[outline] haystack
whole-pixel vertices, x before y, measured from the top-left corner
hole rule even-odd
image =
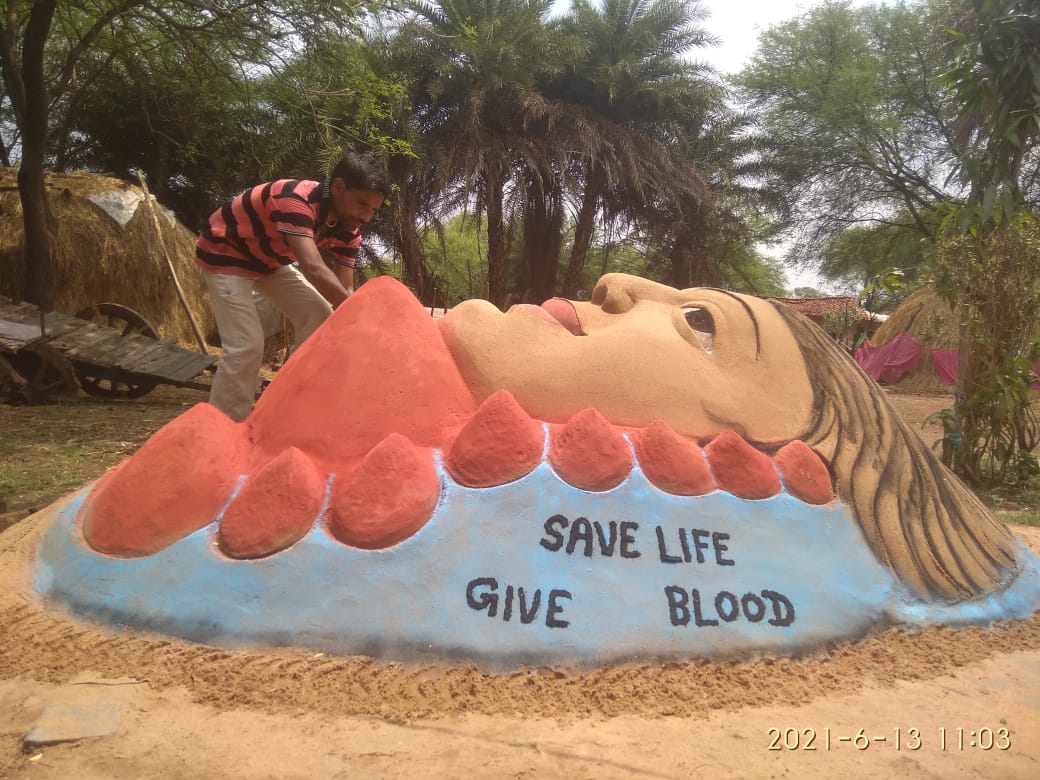
[[[900,334],[906,334],[922,344],[927,349],[958,349],[958,324],[956,316],[947,303],[929,286],[924,286],[907,298],[890,316],[869,341],[872,346],[881,346]],[[951,387],[944,384],[927,355],[918,369],[895,385],[893,389],[908,392],[932,392],[951,393]]]
[[[196,322],[208,340],[216,332],[202,275],[193,259],[195,235],[153,200],[149,209],[141,188],[118,179],[87,173],[48,174],[46,182],[50,206],[58,225],[52,244],[55,260],[55,310],[72,314],[100,302],[114,302],[135,310],[156,327],[161,336],[174,336],[184,348],[199,350],[189,318],[180,302],[164,253],[168,253]],[[24,293],[23,226],[15,169],[0,169],[0,294],[20,301]],[[112,208],[117,204],[126,207],[121,215]]]

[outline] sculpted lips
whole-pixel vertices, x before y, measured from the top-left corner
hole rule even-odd
[[[532,304],[518,304],[519,308],[539,318],[562,326],[574,335],[584,335],[573,304],[569,300],[562,298],[553,298],[546,301],[539,307]]]

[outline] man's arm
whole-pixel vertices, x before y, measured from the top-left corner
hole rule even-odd
[[[354,291],[354,268],[336,263],[331,268],[331,269],[342,285],[351,295]]]
[[[313,239],[309,237],[295,234],[286,234],[285,238],[289,248],[299,263],[300,269],[304,276],[334,308],[344,301],[352,293],[353,269],[344,269],[350,271],[350,286],[345,285],[337,275],[326,266]]]

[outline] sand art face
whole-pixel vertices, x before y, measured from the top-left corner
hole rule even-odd
[[[559,299],[502,313],[483,302],[466,302],[435,322],[402,285],[383,277],[367,283],[290,360],[245,422],[236,424],[202,403],[172,422],[62,513],[42,543],[38,591],[84,615],[223,645],[251,642],[295,644],[402,659],[475,659],[494,667],[520,662],[590,664],[637,658],[791,652],[858,636],[887,623],[976,623],[1027,616],[1040,604],[1039,564],[929,452],[888,406],[883,394],[825,334],[799,315],[758,299],[710,289],[677,290],[624,275],[607,275],[587,303]]]
[[[806,427],[813,397],[805,367],[793,336],[773,306],[761,299],[710,289],[678,290],[628,275],[610,274],[599,281],[588,304],[553,299],[541,307],[517,306],[504,314],[486,301],[473,300],[453,308],[441,322],[445,338],[470,386],[481,397],[501,388],[508,389],[525,409],[541,419],[564,420],[592,405],[614,424],[642,426],[661,419],[682,435],[706,437],[731,429],[746,438],[765,442],[789,440]]]

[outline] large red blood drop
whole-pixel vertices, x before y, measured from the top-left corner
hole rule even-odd
[[[301,539],[308,531],[320,510],[324,497],[326,478],[306,455],[294,448],[289,448],[251,477],[222,516],[219,527],[218,540],[221,550],[230,557],[243,559],[264,557],[285,549]]]
[[[715,484],[704,455],[697,444],[682,437],[663,421],[656,421],[649,426],[635,432],[631,437],[640,467],[649,480],[660,489],[673,494],[693,496],[702,495],[715,490]]]
[[[610,489],[621,483],[632,469],[632,457],[630,448],[618,429],[609,422],[596,409],[590,408],[577,413],[565,424],[552,426],[549,460],[557,474],[566,482],[581,489],[592,491],[602,491]]]
[[[734,431],[728,430],[721,433],[705,447],[705,452],[711,465],[711,469],[719,488],[739,497],[749,499],[764,499],[778,494],[781,490],[780,480],[772,461],[767,455],[755,449]]]
[[[803,442],[797,440],[789,443],[779,450],[774,459],[784,479],[785,486],[790,494],[807,503],[819,505],[830,503],[835,497],[829,471],[820,456]]]
[[[370,549],[388,547],[406,539],[420,529],[430,518],[440,496],[440,482],[430,449],[416,446],[401,435],[391,434],[366,455],[354,471],[334,481],[328,520],[329,531],[334,537],[348,545]]]
[[[474,416],[461,430],[445,460],[445,467],[455,481],[469,487],[491,487],[513,481],[531,472],[540,462],[544,444],[544,432],[541,424],[530,417],[519,405],[509,391],[503,389],[495,392],[485,400]]]
[[[233,490],[246,461],[248,444],[244,429],[207,403],[201,403],[160,429],[128,460],[104,477],[87,498],[80,511],[84,537],[90,546],[101,553],[129,557],[154,554],[213,521]]]

